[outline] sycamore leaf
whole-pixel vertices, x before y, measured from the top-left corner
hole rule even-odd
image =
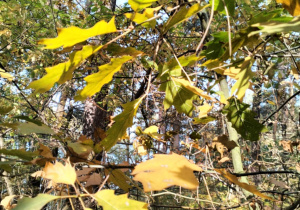
[[[99,186],[101,184],[102,180],[102,178],[99,173],[94,173],[87,178],[85,188],[88,188],[90,186]]]
[[[37,152],[26,151],[25,149],[13,150],[0,149],[0,154],[3,153],[1,154],[7,155],[16,156],[22,159],[27,160],[32,160],[34,156],[35,157],[39,155],[38,154]]]
[[[126,192],[129,192],[129,189],[133,188],[126,182],[130,182],[130,178],[125,175],[121,170],[117,169],[109,171],[110,170],[105,169],[105,172],[106,176],[109,175],[109,179],[108,180],[118,186]]]
[[[138,126],[136,130],[136,134],[139,136],[144,135],[148,135],[152,138],[156,139],[157,140],[162,140],[160,139],[164,136],[163,135],[158,133],[158,127],[153,125],[147,128],[143,131],[142,132],[142,128]]]
[[[26,197],[20,200],[19,199],[17,206],[12,210],[39,210],[49,202],[60,198],[60,196],[55,196],[47,194],[37,194],[39,195],[33,198],[30,198]]]
[[[268,199],[274,201],[274,199],[258,191],[256,187],[255,186],[240,182],[237,177],[233,175],[226,171],[226,169],[214,169],[215,171],[219,173],[224,177],[226,178],[231,182],[248,191],[256,195],[265,199]]]
[[[299,16],[300,14],[300,1],[298,0],[276,0],[277,3],[282,3],[283,7],[287,10],[288,10],[289,13],[294,16]]]
[[[99,205],[103,206],[103,210],[112,210],[110,209],[119,210],[143,210],[141,209],[147,210],[147,204],[143,202],[137,201],[130,199],[128,199],[128,195],[127,194],[117,195],[114,194],[114,190],[102,190],[93,195],[94,199],[95,198]]]
[[[0,127],[3,126],[9,127],[15,130],[19,133],[25,135],[33,133],[51,134],[54,134],[54,132],[52,129],[45,125],[40,126],[34,123],[28,122],[26,123],[4,123],[0,124]]]
[[[272,21],[254,24],[250,26],[255,27],[261,28],[258,30],[252,32],[248,34],[248,37],[250,37],[257,34],[262,33],[265,35],[276,33],[288,33],[291,31],[296,31],[296,32],[300,30],[300,16],[298,16],[291,20],[292,21],[286,22]]]
[[[205,117],[199,118],[193,118],[193,124],[206,124],[212,121],[213,121],[217,120],[213,117],[209,116]]]
[[[89,38],[100,35],[110,33],[116,32],[117,30],[114,22],[115,18],[113,17],[108,23],[103,20],[95,24],[92,28],[86,29],[81,29],[77,27],[73,26],[66,28],[58,29],[58,36],[55,38],[51,38],[43,39],[38,42],[40,44],[46,45],[45,49],[54,49],[58,48],[62,46],[65,48],[70,47],[76,44],[86,40]]]
[[[126,104],[122,105],[124,109],[122,113],[113,118],[114,122],[115,121],[111,128],[108,129],[107,133],[107,137],[103,140],[95,147],[99,146],[100,148],[105,147],[103,148],[107,151],[113,146],[126,135],[126,132],[127,128],[132,126],[133,124],[133,119],[136,114],[137,111],[140,104],[145,96],[142,97],[137,99]]]
[[[173,16],[164,24],[163,29],[163,30],[165,34],[170,28],[183,21],[198,13],[198,12],[207,7],[211,5],[208,4],[202,7],[199,3],[197,3],[190,7],[184,6]]]
[[[183,187],[184,188],[192,190],[196,190],[199,184],[193,172],[194,171],[202,171],[202,168],[190,162],[183,156],[174,153],[170,155],[154,155],[154,158],[140,164],[136,166],[132,173],[134,176],[134,180],[139,181],[143,184],[144,190],[146,192],[154,191],[158,190],[159,191],[174,185]]]
[[[259,138],[260,133],[268,131],[267,130],[267,129],[264,125],[259,123],[260,122],[254,119],[254,118],[256,114],[248,108],[251,106],[249,105],[241,102],[235,98],[232,98],[228,100],[229,103],[223,108],[222,113],[226,115],[227,119],[232,123],[232,125],[239,134],[246,140],[256,141],[260,139]]]
[[[11,201],[13,200],[16,195],[9,195],[11,196],[7,196],[3,199],[1,201],[0,206],[1,204],[4,208],[5,209],[12,209]]]
[[[88,76],[83,80],[87,81],[87,84],[84,89],[77,92],[77,97],[76,95],[75,100],[83,100],[93,95],[101,90],[102,86],[108,83],[112,80],[114,73],[118,72],[121,68],[123,64],[124,63],[128,61],[133,58],[130,56],[125,56],[117,58],[112,58],[110,63],[97,67],[99,68],[99,72]]]
[[[180,84],[185,88],[197,95],[198,95],[208,100],[213,100],[213,98],[205,93],[204,92],[204,91],[192,85],[188,80],[184,79],[180,79],[172,77],[171,78],[171,79]]]
[[[27,116],[26,116],[20,115],[22,116],[15,116],[12,118],[24,120],[28,122],[31,122],[39,126],[42,126],[43,124],[41,121],[32,119]]]
[[[122,47],[115,43],[111,43],[113,44],[108,45],[106,49],[111,55],[116,56],[120,56],[129,55],[133,57],[137,57],[137,56],[145,54],[143,52],[135,49],[136,48],[130,47]]]
[[[193,123],[196,124],[207,124],[207,123],[215,120],[215,118],[208,116],[208,111],[209,113],[212,109],[214,107],[206,103],[203,104],[205,105],[199,106],[197,107],[198,111],[200,111],[199,115],[197,116],[199,117],[193,118]]]
[[[12,161],[13,160],[9,161],[0,161],[0,168],[10,173],[11,171],[12,173],[12,167],[10,166],[14,166],[16,163],[16,161]]]
[[[14,107],[12,106],[6,106],[1,104],[0,109],[0,114],[3,115],[4,115],[8,113],[12,110],[13,110]]]
[[[71,79],[73,74],[74,70],[80,65],[90,56],[102,48],[102,46],[94,46],[88,45],[83,47],[81,51],[77,51],[70,54],[70,58],[68,62],[58,64],[58,65],[51,67],[49,67],[45,69],[47,73],[44,77],[40,79],[29,84],[28,88],[26,89],[30,88],[35,89],[35,93],[42,93],[47,91],[51,89],[53,85],[57,82],[60,84],[62,84],[67,81]]]
[[[155,28],[156,22],[156,20],[152,20],[147,22],[144,21],[147,21],[149,19],[154,17],[154,12],[156,12],[160,10],[161,6],[160,7],[152,8],[146,8],[142,14],[140,13],[126,13],[124,14],[127,18],[132,20],[134,22],[138,24],[142,23],[143,26],[147,28]],[[142,22],[146,22],[144,23]]]
[[[152,5],[156,0],[128,0],[128,4],[129,3],[131,7],[134,11],[143,9]]]
[[[254,61],[255,60],[250,57],[246,57],[244,61],[240,67],[240,71],[239,72],[236,76],[237,81],[236,82],[231,89],[231,95],[233,95],[236,91],[237,98],[241,100],[244,96],[246,92],[246,91],[250,86],[251,85],[250,80],[255,74],[252,72],[251,68]]]
[[[176,59],[171,59],[168,63],[164,64],[159,70],[160,72],[159,76],[162,82],[159,88],[160,91],[164,91],[166,93],[165,98],[163,102],[165,111],[173,105],[174,105],[176,109],[179,113],[184,113],[189,116],[191,116],[194,109],[193,101],[198,98],[196,94],[183,86],[181,83],[172,80],[172,77],[177,77],[181,76],[183,77],[185,76],[180,67]],[[182,67],[187,66],[192,66],[196,61],[200,59],[200,58],[194,55],[186,57],[183,56],[178,59]]]
[[[227,15],[225,9],[224,2],[228,10],[229,16],[234,16],[235,7],[235,3],[237,2],[230,0],[214,0],[215,5],[214,7],[214,11],[218,11],[223,14],[226,15]],[[212,0],[210,0],[211,3]]]
[[[11,82],[12,81],[15,79],[10,73],[6,72],[0,68],[0,77],[6,79]]]
[[[52,151],[49,149],[50,148],[40,143],[39,146],[39,150],[38,148],[39,155],[45,157],[45,158],[54,159],[53,154],[52,156]]]
[[[43,178],[49,179],[55,183],[59,183],[72,185],[75,183],[76,179],[76,173],[74,167],[72,167],[69,161],[66,161],[65,165],[59,162],[57,162],[54,164],[47,162],[43,170],[42,171],[38,171],[32,174],[33,177],[41,176]]]

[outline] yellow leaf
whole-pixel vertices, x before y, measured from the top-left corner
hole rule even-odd
[[[160,7],[152,8],[146,8],[142,14],[140,13],[126,13],[124,14],[127,18],[132,20],[133,21],[138,24],[143,23],[143,26],[147,28],[155,28],[156,22],[156,20],[152,20],[148,22],[146,22],[147,20],[154,17],[154,12],[156,12],[160,10],[161,6]]]
[[[124,194],[116,196],[114,193],[114,190],[100,190],[102,191],[98,191],[93,197],[94,197],[98,203],[98,204],[102,206],[104,210],[112,210],[110,209],[119,210],[140,210],[144,209],[147,210],[147,204],[143,202],[137,201],[130,199],[128,199],[127,194]]]
[[[71,53],[69,61],[65,62],[66,63],[61,63],[55,66],[46,68],[45,71],[46,69],[47,74],[42,78],[29,84],[30,85],[26,88],[30,88],[35,89],[35,93],[42,93],[47,91],[51,89],[53,85],[57,82],[60,84],[62,84],[67,81],[71,79],[74,71],[78,66],[82,64],[85,60],[87,58],[102,48],[102,46],[96,46],[86,45],[88,46],[84,46],[82,50]]]
[[[11,196],[7,196],[3,199],[1,201],[0,205],[1,205],[6,209],[8,210],[13,208],[13,206],[11,204],[12,199],[17,195],[9,195]]]
[[[268,103],[275,106],[276,105],[273,101],[267,100]]]
[[[93,95],[101,90],[102,86],[108,83],[112,80],[114,73],[118,72],[121,68],[123,64],[124,63],[128,61],[133,58],[130,56],[122,56],[124,57],[116,58],[112,58],[110,63],[97,67],[99,68],[99,72],[88,76],[84,79],[87,83],[87,84],[84,89],[77,92],[77,96],[75,96],[75,100],[83,100]]]
[[[205,93],[204,92],[204,91],[192,85],[188,80],[184,79],[180,79],[172,77],[171,77],[174,81],[179,83],[184,87],[195,94],[200,96],[204,98],[209,100],[213,100],[213,98]]]
[[[291,73],[295,78],[297,81],[299,78],[299,76],[298,71],[296,67],[294,67],[290,70],[292,70]],[[299,66],[297,62],[298,67],[300,67],[300,64]]]
[[[152,3],[153,3],[157,0],[128,0],[128,4],[129,3],[131,7],[134,11],[143,9],[152,5]]]
[[[158,190],[162,190],[171,186],[177,185],[191,190],[196,190],[199,184],[193,172],[194,171],[202,171],[202,168],[190,162],[183,156],[178,155],[174,153],[170,155],[154,155],[154,159],[149,160],[140,164],[133,169],[132,175],[134,175],[134,180],[139,181],[143,184],[144,190],[146,192],[154,191]]]
[[[202,118],[207,117],[208,112],[209,112],[211,111],[213,107],[210,105],[206,103],[204,103],[204,105],[198,107],[198,108],[200,112],[198,118]]]
[[[300,1],[298,0],[276,0],[277,3],[282,3],[283,7],[288,10],[289,13],[294,16],[299,16],[300,14]]]
[[[32,174],[32,176],[37,177],[35,176],[40,176],[43,178],[49,179],[55,183],[59,183],[72,185],[75,183],[76,179],[76,174],[75,170],[71,165],[69,161],[66,161],[65,165],[59,162],[57,162],[54,164],[47,162],[43,170],[42,171],[38,171]]]
[[[231,182],[239,186],[256,195],[265,199],[268,199],[274,201],[274,199],[258,191],[255,186],[240,182],[237,177],[231,174],[224,169],[215,169],[215,171],[219,173],[224,177],[226,178]]]
[[[109,33],[112,33],[117,31],[114,21],[116,21],[114,17],[110,20],[111,21],[107,23],[103,20],[95,24],[92,28],[86,29],[81,29],[77,27],[73,26],[66,28],[58,29],[58,36],[55,38],[51,38],[43,39],[38,42],[40,44],[46,45],[45,49],[54,49],[58,48],[62,46],[65,48],[70,47],[76,44],[86,40],[92,37]]]
[[[10,74],[6,72],[0,68],[0,77],[4,78],[5,79],[6,79],[11,82],[12,81],[14,80],[14,77]]]

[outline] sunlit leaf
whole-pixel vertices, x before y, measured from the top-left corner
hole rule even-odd
[[[114,194],[114,190],[103,190],[99,191],[95,194],[92,196],[95,198],[99,205],[103,206],[103,210],[112,210],[110,209],[119,210],[140,210],[144,209],[147,210],[147,204],[143,202],[133,200],[128,198],[127,194],[117,195]]]
[[[254,118],[256,114],[248,108],[251,106],[249,105],[241,102],[235,98],[232,98],[228,100],[229,103],[222,110],[223,114],[226,114],[227,119],[232,123],[232,125],[241,136],[246,140],[256,141],[260,139],[259,138],[260,133],[268,131],[267,130],[267,129],[264,125],[259,123],[259,121],[254,119]]]
[[[61,63],[55,66],[46,68],[45,71],[46,69],[47,74],[42,78],[29,84],[30,85],[26,88],[30,88],[35,89],[35,93],[42,93],[47,91],[51,89],[56,82],[60,84],[62,84],[67,81],[71,79],[74,71],[77,67],[81,64],[90,56],[102,48],[102,46],[96,46],[86,45],[88,46],[84,46],[82,50],[71,53],[69,61],[65,62],[66,63]]]
[[[238,146],[236,142],[228,139],[228,136],[224,134],[224,135],[219,136],[213,139],[212,146],[213,147],[214,147],[213,144],[218,142],[219,143],[220,143],[225,146],[228,150],[229,151],[236,147],[237,146]]]
[[[5,209],[9,209],[7,210],[12,209],[11,201],[13,200],[16,195],[9,195],[11,196],[7,196],[3,199],[1,201],[0,206],[1,204],[4,208]]]
[[[113,17],[108,23],[103,20],[95,24],[92,28],[86,29],[81,29],[77,27],[73,26],[66,28],[58,29],[58,36],[55,38],[51,38],[43,39],[38,42],[40,44],[46,45],[45,49],[54,49],[58,48],[62,46],[65,48],[70,47],[76,44],[86,40],[89,38],[100,35],[110,33],[116,32],[117,30],[114,22],[115,18]]]
[[[33,177],[41,176],[43,178],[49,179],[53,181],[55,183],[59,183],[73,185],[75,182],[77,177],[74,166],[73,168],[68,160],[67,162],[66,160],[65,165],[61,164],[63,163],[57,162],[53,164],[49,162],[47,162],[43,170],[42,171],[38,171],[32,174]]]
[[[164,24],[163,29],[164,33],[166,33],[170,28],[183,21],[198,13],[198,12],[207,7],[211,5],[208,4],[202,7],[199,3],[197,3],[190,7],[185,5],[173,16]]]
[[[33,198],[30,198],[26,197],[19,200],[17,206],[12,210],[40,210],[44,206],[51,201],[55,200],[60,198],[60,196],[55,196],[47,194],[37,194],[39,195]]]
[[[147,22],[144,21],[147,21],[149,19],[154,17],[154,12],[156,12],[160,10],[161,6],[160,7],[152,8],[146,8],[143,13],[137,13],[139,12],[133,13],[126,13],[124,14],[127,18],[132,20],[134,22],[138,24],[142,23],[143,26],[147,28],[155,28],[156,22],[156,20],[152,20]],[[144,23],[142,22],[146,22]]]
[[[106,150],[108,150],[113,146],[126,135],[126,132],[127,128],[132,126],[133,124],[133,119],[137,112],[138,108],[144,97],[142,97],[130,102],[123,105],[122,105],[124,109],[122,113],[113,118],[114,122],[115,121],[111,128],[108,129],[106,138],[100,142],[100,149],[102,146]]]
[[[299,16],[300,14],[300,1],[296,0],[276,0],[277,3],[282,3],[283,7],[288,10],[289,13],[294,16]]]
[[[77,92],[77,97],[76,95],[75,100],[83,100],[93,95],[101,90],[102,86],[108,83],[112,80],[114,74],[120,70],[123,64],[124,63],[128,61],[133,58],[130,56],[122,56],[124,57],[116,58],[112,58],[110,63],[105,65],[99,66],[99,72],[85,77],[85,81],[87,81],[87,84],[84,89]]]
[[[143,9],[152,5],[156,0],[128,0],[128,2],[133,10],[139,10]]]
[[[15,156],[25,160],[32,160],[34,156],[35,157],[38,156],[38,152],[27,151],[24,149],[14,150],[0,149],[0,154],[3,153],[1,154]]]
[[[11,82],[12,80],[13,82],[14,78],[10,73],[6,72],[2,69],[0,67],[0,77],[6,79]]]
[[[190,162],[183,156],[178,155],[174,153],[170,155],[154,155],[154,158],[146,161],[136,166],[132,173],[134,176],[134,180],[139,181],[143,184],[144,190],[146,192],[161,190],[175,185],[180,186],[187,189],[196,190],[199,184],[193,172],[194,171],[202,171],[202,168]]]
[[[258,191],[255,186],[240,182],[237,177],[233,175],[226,171],[226,169],[215,169],[215,171],[216,171],[222,175],[222,176],[226,178],[231,182],[237,185],[242,188],[243,188],[252,193],[256,195],[265,199],[268,199],[274,201],[274,199]]]

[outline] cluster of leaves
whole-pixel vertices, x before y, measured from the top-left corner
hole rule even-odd
[[[300,9],[298,3],[289,0],[269,2],[229,1],[213,0],[206,2],[155,0],[129,0],[127,5],[115,11],[115,5],[107,6],[107,2],[87,1],[84,9],[83,2],[63,1],[43,1],[28,3],[20,0],[20,6],[14,8],[15,2],[0,2],[1,16],[5,24],[0,32],[2,49],[6,50],[0,58],[1,89],[3,94],[1,101],[1,165],[2,175],[6,178],[15,173],[18,166],[32,176],[26,179],[40,179],[48,181],[40,184],[48,193],[35,192],[33,198],[14,194],[10,180],[4,179],[8,195],[0,203],[6,209],[41,209],[46,205],[59,208],[62,200],[73,208],[91,209],[93,205],[99,205],[106,209],[145,209],[160,203],[156,196],[169,195],[195,201],[191,202],[182,201],[181,206],[234,208],[249,205],[253,208],[257,206],[264,208],[276,203],[279,198],[282,206],[289,206],[283,199],[286,194],[270,190],[272,184],[278,187],[299,191],[299,166],[294,163],[300,160],[298,155],[290,157],[289,168],[282,164],[288,184],[271,178],[267,185],[258,180],[253,180],[257,187],[247,179],[243,169],[243,163],[253,170],[256,162],[267,163],[261,165],[269,171],[272,155],[262,159],[270,146],[281,159],[277,149],[281,144],[284,150],[294,154],[293,148],[299,149],[299,141],[280,141],[280,145],[275,145],[279,112],[286,103],[293,98],[293,82],[296,86],[300,67],[294,55],[299,46],[295,33],[299,28],[299,17]],[[94,104],[97,109],[116,112],[105,128],[96,127],[93,137],[81,135],[85,130],[75,132],[77,127],[70,124],[83,115],[80,109],[75,114],[74,107],[85,105],[100,94],[104,94],[106,99]],[[275,96],[270,96],[269,90],[280,85],[292,72],[291,92],[282,91],[283,106],[279,106],[279,87]],[[264,123],[275,114],[273,143],[263,142],[259,148],[256,143],[263,138],[271,138]],[[53,113],[60,105],[50,104],[59,92],[61,96],[62,112],[66,103],[69,109],[63,120],[64,113]],[[231,182],[242,189],[249,202],[245,202],[239,190],[231,194],[231,202],[225,193]],[[266,101],[275,108],[275,113],[260,110],[262,91],[270,100]],[[6,134],[25,138],[4,149]],[[254,98],[260,102],[252,106],[246,103],[250,91],[257,92]],[[127,145],[126,162],[118,163],[126,158],[114,151],[125,148],[119,145]],[[46,27],[41,11],[51,18],[52,30]],[[289,54],[294,66],[278,56],[281,52]],[[21,17],[11,18],[13,11],[27,17],[24,22]],[[295,197],[288,197],[297,206],[300,200]],[[281,72],[279,66],[286,66],[289,72]],[[249,151],[249,145],[256,146],[255,151]],[[280,2],[286,10],[276,8]],[[21,32],[15,25],[25,26]],[[201,27],[201,33],[192,28]],[[40,70],[45,66],[45,76]],[[288,180],[289,173],[295,176]],[[24,11],[32,9],[30,15]],[[258,7],[265,7],[260,13]],[[8,58],[9,53],[17,55]],[[35,40],[32,36],[39,40],[36,46]],[[118,159],[111,164],[110,160]],[[14,204],[17,197],[21,198]],[[151,192],[163,191],[156,194]]]

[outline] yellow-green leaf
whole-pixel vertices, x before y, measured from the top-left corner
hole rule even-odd
[[[86,29],[81,29],[77,27],[73,26],[66,28],[58,29],[58,36],[55,38],[51,38],[43,39],[38,42],[40,44],[46,45],[45,49],[54,49],[58,48],[62,46],[65,48],[70,47],[76,44],[86,40],[92,37],[109,33],[112,33],[117,31],[114,21],[116,21],[115,20],[114,16],[108,23],[103,20],[95,24],[92,28]]]
[[[83,47],[82,51],[77,51],[70,54],[70,58],[68,62],[58,64],[58,65],[51,67],[49,67],[45,69],[47,73],[45,76],[40,79],[29,84],[28,88],[26,89],[30,88],[35,89],[35,93],[42,93],[47,91],[51,89],[53,85],[57,82],[60,84],[62,84],[67,81],[71,79],[73,74],[74,70],[80,65],[90,56],[102,48],[102,46],[94,46],[88,45]]]
[[[100,190],[102,191],[98,191],[93,197],[94,197],[98,203],[98,204],[102,206],[104,210],[113,210],[111,209],[118,210],[147,210],[147,204],[143,202],[133,200],[128,198],[127,194],[118,195],[118,196],[114,194],[114,190]]]
[[[113,75],[121,69],[121,65],[133,58],[130,56],[122,56],[124,57],[116,58],[112,58],[110,63],[108,64],[103,65],[99,67],[99,72],[88,76],[85,79],[86,82],[87,80],[87,84],[84,89],[77,92],[77,97],[76,95],[75,100],[83,100],[93,95],[101,90],[102,86],[108,83],[112,80]]]
[[[15,156],[25,160],[32,160],[34,156],[35,157],[39,155],[38,152],[27,151],[24,149],[14,150],[0,149],[0,155],[1,153],[5,155]]]
[[[127,182],[130,182],[130,178],[125,175],[120,169],[110,170],[105,169],[105,174],[110,176],[108,180],[112,182],[116,185],[118,186],[126,192],[129,192],[129,189],[132,188]]]
[[[124,109],[122,113],[118,115],[114,118],[112,119],[115,121],[111,128],[107,131],[107,137],[103,140],[95,147],[99,146],[100,148],[105,147],[103,148],[107,151],[126,135],[126,132],[127,128],[132,126],[133,124],[133,119],[136,114],[137,111],[140,104],[145,96],[142,97],[128,103],[124,104],[123,107]]]
[[[156,0],[128,0],[128,2],[133,10],[139,10],[143,9],[152,5]]]
[[[47,126],[43,124],[42,125],[38,125],[34,123],[28,122],[24,123],[4,123],[0,124],[0,127],[3,126],[9,127],[17,131],[17,132],[22,134],[25,135],[33,133],[51,134],[54,134],[54,131],[50,128]]]
[[[133,57],[140,56],[138,55],[142,55],[145,54],[141,51],[134,49],[136,48],[130,47],[122,47],[115,43],[111,43],[113,44],[108,45],[106,49],[111,55],[116,56],[120,56],[129,55]]]
[[[6,79],[11,82],[12,80],[13,82],[14,78],[11,74],[6,72],[0,68],[0,77],[4,78],[5,79]]]
[[[231,95],[233,95],[236,91],[237,98],[241,100],[244,96],[246,91],[250,86],[251,85],[250,80],[255,74],[252,72],[251,68],[254,61],[254,59],[250,57],[246,57],[244,61],[240,67],[240,70],[236,77],[237,81],[236,82],[233,86],[231,90]]]
[[[26,197],[19,200],[17,206],[12,210],[39,210],[49,202],[60,198],[60,196],[55,196],[47,194],[37,194],[39,195],[33,198],[30,198]]]
[[[164,24],[163,29],[164,33],[166,33],[170,28],[183,21],[187,19],[196,14],[196,13],[209,6],[209,4],[204,6],[201,6],[198,2],[191,7],[187,6],[183,6],[183,8],[182,8]]]

